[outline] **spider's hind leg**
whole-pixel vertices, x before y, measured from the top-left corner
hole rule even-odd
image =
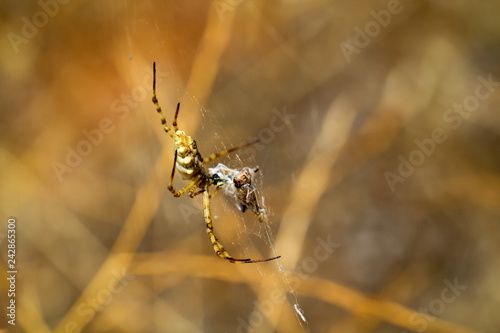
[[[210,238],[215,252],[219,257],[230,260],[232,262],[250,262],[252,259],[236,259],[232,258],[229,254],[224,248],[217,238],[214,233],[209,203],[209,198],[208,187],[203,191],[204,207],[204,213],[206,228],[207,233]]]
[[[220,257],[228,260],[232,263],[249,263],[264,262],[269,261],[280,258],[281,256],[274,257],[266,259],[257,260],[247,259],[240,259],[231,257],[217,238],[214,233],[210,209],[208,188],[205,188],[203,192],[204,206],[204,213],[206,225],[206,230],[211,240],[215,253]]]

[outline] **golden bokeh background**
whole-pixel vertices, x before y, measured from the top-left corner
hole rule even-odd
[[[3,1],[0,5],[1,137],[1,238],[2,276],[7,270],[7,219],[16,218],[16,326],[2,322],[3,331],[28,332],[486,332],[499,332],[500,277],[500,26],[498,1],[301,1],[227,0],[203,1],[96,1],[42,0],[38,2]],[[256,184],[270,218],[262,225],[248,213],[242,214],[221,193],[211,201],[216,232],[230,253],[237,257],[263,258],[280,254],[283,258],[269,263],[234,265],[215,256],[205,231],[200,198],[175,198],[167,191],[173,160],[171,138],[163,132],[152,101],[152,61],[158,64],[158,98],[169,121],[180,101],[179,127],[195,138],[203,156],[258,138],[262,143],[219,160],[230,167],[260,166]],[[0,302],[4,312],[9,301],[7,280],[2,277]],[[176,188],[185,183],[176,178]]]

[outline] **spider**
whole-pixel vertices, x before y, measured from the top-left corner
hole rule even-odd
[[[258,202],[255,188],[251,183],[253,175],[260,170],[258,166],[252,169],[245,167],[240,171],[228,168],[223,164],[219,163],[215,168],[209,168],[208,170],[216,189],[215,196],[220,188],[221,188],[226,195],[234,199],[238,208],[241,212],[245,212],[249,207],[260,222],[264,222],[266,217],[265,210],[261,208]]]
[[[265,262],[280,258],[280,256],[257,260],[234,258],[227,252],[214,233],[210,208],[210,204],[209,185],[215,185],[215,181],[205,170],[203,165],[217,158],[251,145],[258,141],[250,142],[221,152],[215,153],[206,158],[202,158],[195,140],[184,132],[178,129],[177,121],[180,105],[178,102],[172,126],[173,128],[168,127],[160,105],[156,96],[156,66],[154,61],[153,66],[153,95],[152,99],[160,118],[165,131],[173,138],[174,160],[170,182],[168,189],[175,197],[179,197],[188,191],[191,198],[198,194],[203,194],[203,199],[204,215],[207,233],[211,240],[215,253],[220,257],[228,260],[232,263],[250,263]],[[176,170],[180,173],[183,179],[191,181],[185,187],[179,190],[175,190],[173,186],[174,175]],[[199,192],[195,192],[198,188]]]

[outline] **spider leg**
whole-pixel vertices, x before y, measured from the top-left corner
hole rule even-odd
[[[214,193],[209,195],[210,200],[211,199],[214,198],[218,194],[219,188],[216,188],[215,192]],[[193,197],[200,194],[204,192],[204,190],[199,190],[199,191],[192,193],[194,194],[190,197]]]
[[[216,187],[215,192],[209,197],[211,198],[215,198],[217,195],[219,191],[219,187]]]
[[[170,191],[174,196],[175,197],[179,197],[181,196],[189,190],[198,187],[201,182],[201,178],[200,176],[196,176],[190,183],[180,190],[176,191],[170,184],[168,188]],[[192,197],[194,197],[194,195],[189,195]]]
[[[175,197],[179,197],[181,196],[189,190],[198,187],[201,182],[201,178],[200,176],[196,176],[190,183],[183,188],[177,191],[176,191],[171,184],[168,188],[170,191],[174,196]],[[194,197],[194,195],[189,195],[192,197]]]
[[[208,187],[205,187],[203,192],[204,206],[204,213],[207,233],[211,240],[215,253],[220,257],[228,260],[232,263],[251,263],[264,262],[280,258],[281,256],[274,257],[266,259],[257,260],[247,259],[240,259],[231,257],[217,238],[214,233],[210,210],[209,199]]]
[[[251,259],[238,259],[232,258],[229,254],[224,248],[217,238],[214,233],[210,210],[208,189],[206,187],[203,192],[204,206],[204,213],[206,228],[207,233],[210,238],[215,252],[219,257],[230,260],[232,263],[237,262],[251,262]]]
[[[258,139],[255,140],[236,147],[231,148],[227,150],[213,154],[212,155],[208,157],[203,159],[203,164],[207,163],[220,157],[228,154],[235,151],[245,148],[261,141]]]
[[[178,103],[177,106],[173,122],[172,124],[175,131],[178,131],[177,120],[178,115],[180,106],[180,103]]]
[[[193,198],[198,195],[204,192],[202,191],[204,190],[200,190],[198,191],[193,193],[191,197]]]
[[[162,126],[163,125],[165,132],[169,134],[173,139],[174,136],[174,132],[170,129],[166,123],[166,120],[162,112],[161,106],[159,104],[158,100],[156,96],[156,70],[155,61],[153,64],[153,95],[152,100],[160,117],[161,121]],[[177,126],[176,121],[177,115],[179,108],[179,104],[178,104],[176,113],[174,121],[174,128],[177,132]]]

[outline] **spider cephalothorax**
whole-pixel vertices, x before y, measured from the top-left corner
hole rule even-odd
[[[237,147],[217,153],[211,155],[207,158],[203,159],[197,148],[196,141],[184,132],[178,129],[177,122],[177,117],[179,112],[180,104],[178,104],[172,124],[173,130],[168,126],[156,96],[156,72],[155,63],[153,63],[153,95],[152,100],[160,117],[164,130],[173,138],[174,162],[170,183],[168,187],[169,190],[176,198],[189,191],[191,198],[198,194],[203,194],[204,215],[207,233],[211,240],[214,250],[219,257],[226,259],[233,263],[252,263],[269,261],[280,258],[280,256],[259,260],[232,258],[217,238],[214,233],[210,208],[210,203],[209,186],[214,184],[214,179],[208,175],[202,165],[236,150],[246,147],[256,142],[256,141],[241,145]],[[172,187],[176,169],[183,178],[191,182],[183,188],[177,191]],[[199,192],[195,192],[198,188]],[[242,179],[243,183],[246,181]]]

